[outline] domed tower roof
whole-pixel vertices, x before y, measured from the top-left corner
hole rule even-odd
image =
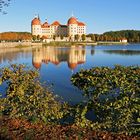
[[[77,19],[75,17],[71,17],[70,19],[69,17],[68,24],[68,25],[71,24],[78,24]]]
[[[59,26],[60,25],[59,21],[55,21],[50,25],[55,26]]]
[[[85,23],[82,22],[78,22],[78,26],[85,26]]]
[[[40,19],[36,17],[32,20],[31,24],[34,25],[41,25]]]

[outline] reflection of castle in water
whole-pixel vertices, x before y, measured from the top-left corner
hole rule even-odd
[[[68,48],[61,48],[49,47],[45,47],[43,48],[38,48],[34,50],[33,49],[33,54],[32,58],[33,66],[38,69],[40,68],[42,63],[48,64],[50,62],[56,65],[60,64],[62,62],[67,62],[68,66],[70,69],[74,69],[76,68],[78,64],[82,64],[85,63],[86,59],[86,52],[84,48],[81,48],[77,47],[79,48],[74,47]]]

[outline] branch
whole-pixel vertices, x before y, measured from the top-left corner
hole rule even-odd
[[[4,14],[8,14],[7,13],[4,9],[3,11],[4,8],[9,6],[11,0],[0,0],[0,13]]]

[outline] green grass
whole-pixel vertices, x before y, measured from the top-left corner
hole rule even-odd
[[[43,43],[43,46],[68,46],[66,47],[73,45],[77,45],[77,42],[60,42],[56,41],[56,43],[54,40],[53,42],[47,43]]]
[[[19,45],[14,47],[19,48],[26,48],[30,46],[25,45]]]

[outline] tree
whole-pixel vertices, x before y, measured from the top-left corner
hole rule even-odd
[[[86,40],[86,35],[84,34],[83,33],[81,37],[83,42],[84,41]]]
[[[62,35],[60,37],[62,41],[64,38],[64,36]]]
[[[32,36],[33,41],[36,41],[37,40],[37,36],[35,35]]]
[[[53,39],[55,42],[56,38],[56,35],[53,35]]]
[[[40,41],[40,35],[37,35],[37,40]]]
[[[107,41],[118,41],[123,38],[127,38],[128,42],[140,42],[138,37],[140,32],[139,30],[122,30],[120,31],[112,31],[103,33],[104,37],[106,34],[107,38]]]
[[[91,37],[91,41],[93,37],[93,40],[95,35],[95,41],[118,41],[118,43],[121,39],[125,38],[129,41],[127,42],[140,42],[140,31],[138,30],[123,30],[119,31],[114,31],[106,32],[102,34],[94,34],[94,37],[93,34],[88,34],[87,37]]]
[[[91,39],[92,41],[96,41],[95,36],[94,34],[91,34]]]
[[[24,40],[31,40],[32,38],[32,37],[31,33],[27,32],[3,32],[5,33],[1,33],[0,32],[1,40],[10,41],[18,41],[21,40],[19,41]]]
[[[74,37],[74,40],[77,41],[79,40],[79,35],[77,33]]]

